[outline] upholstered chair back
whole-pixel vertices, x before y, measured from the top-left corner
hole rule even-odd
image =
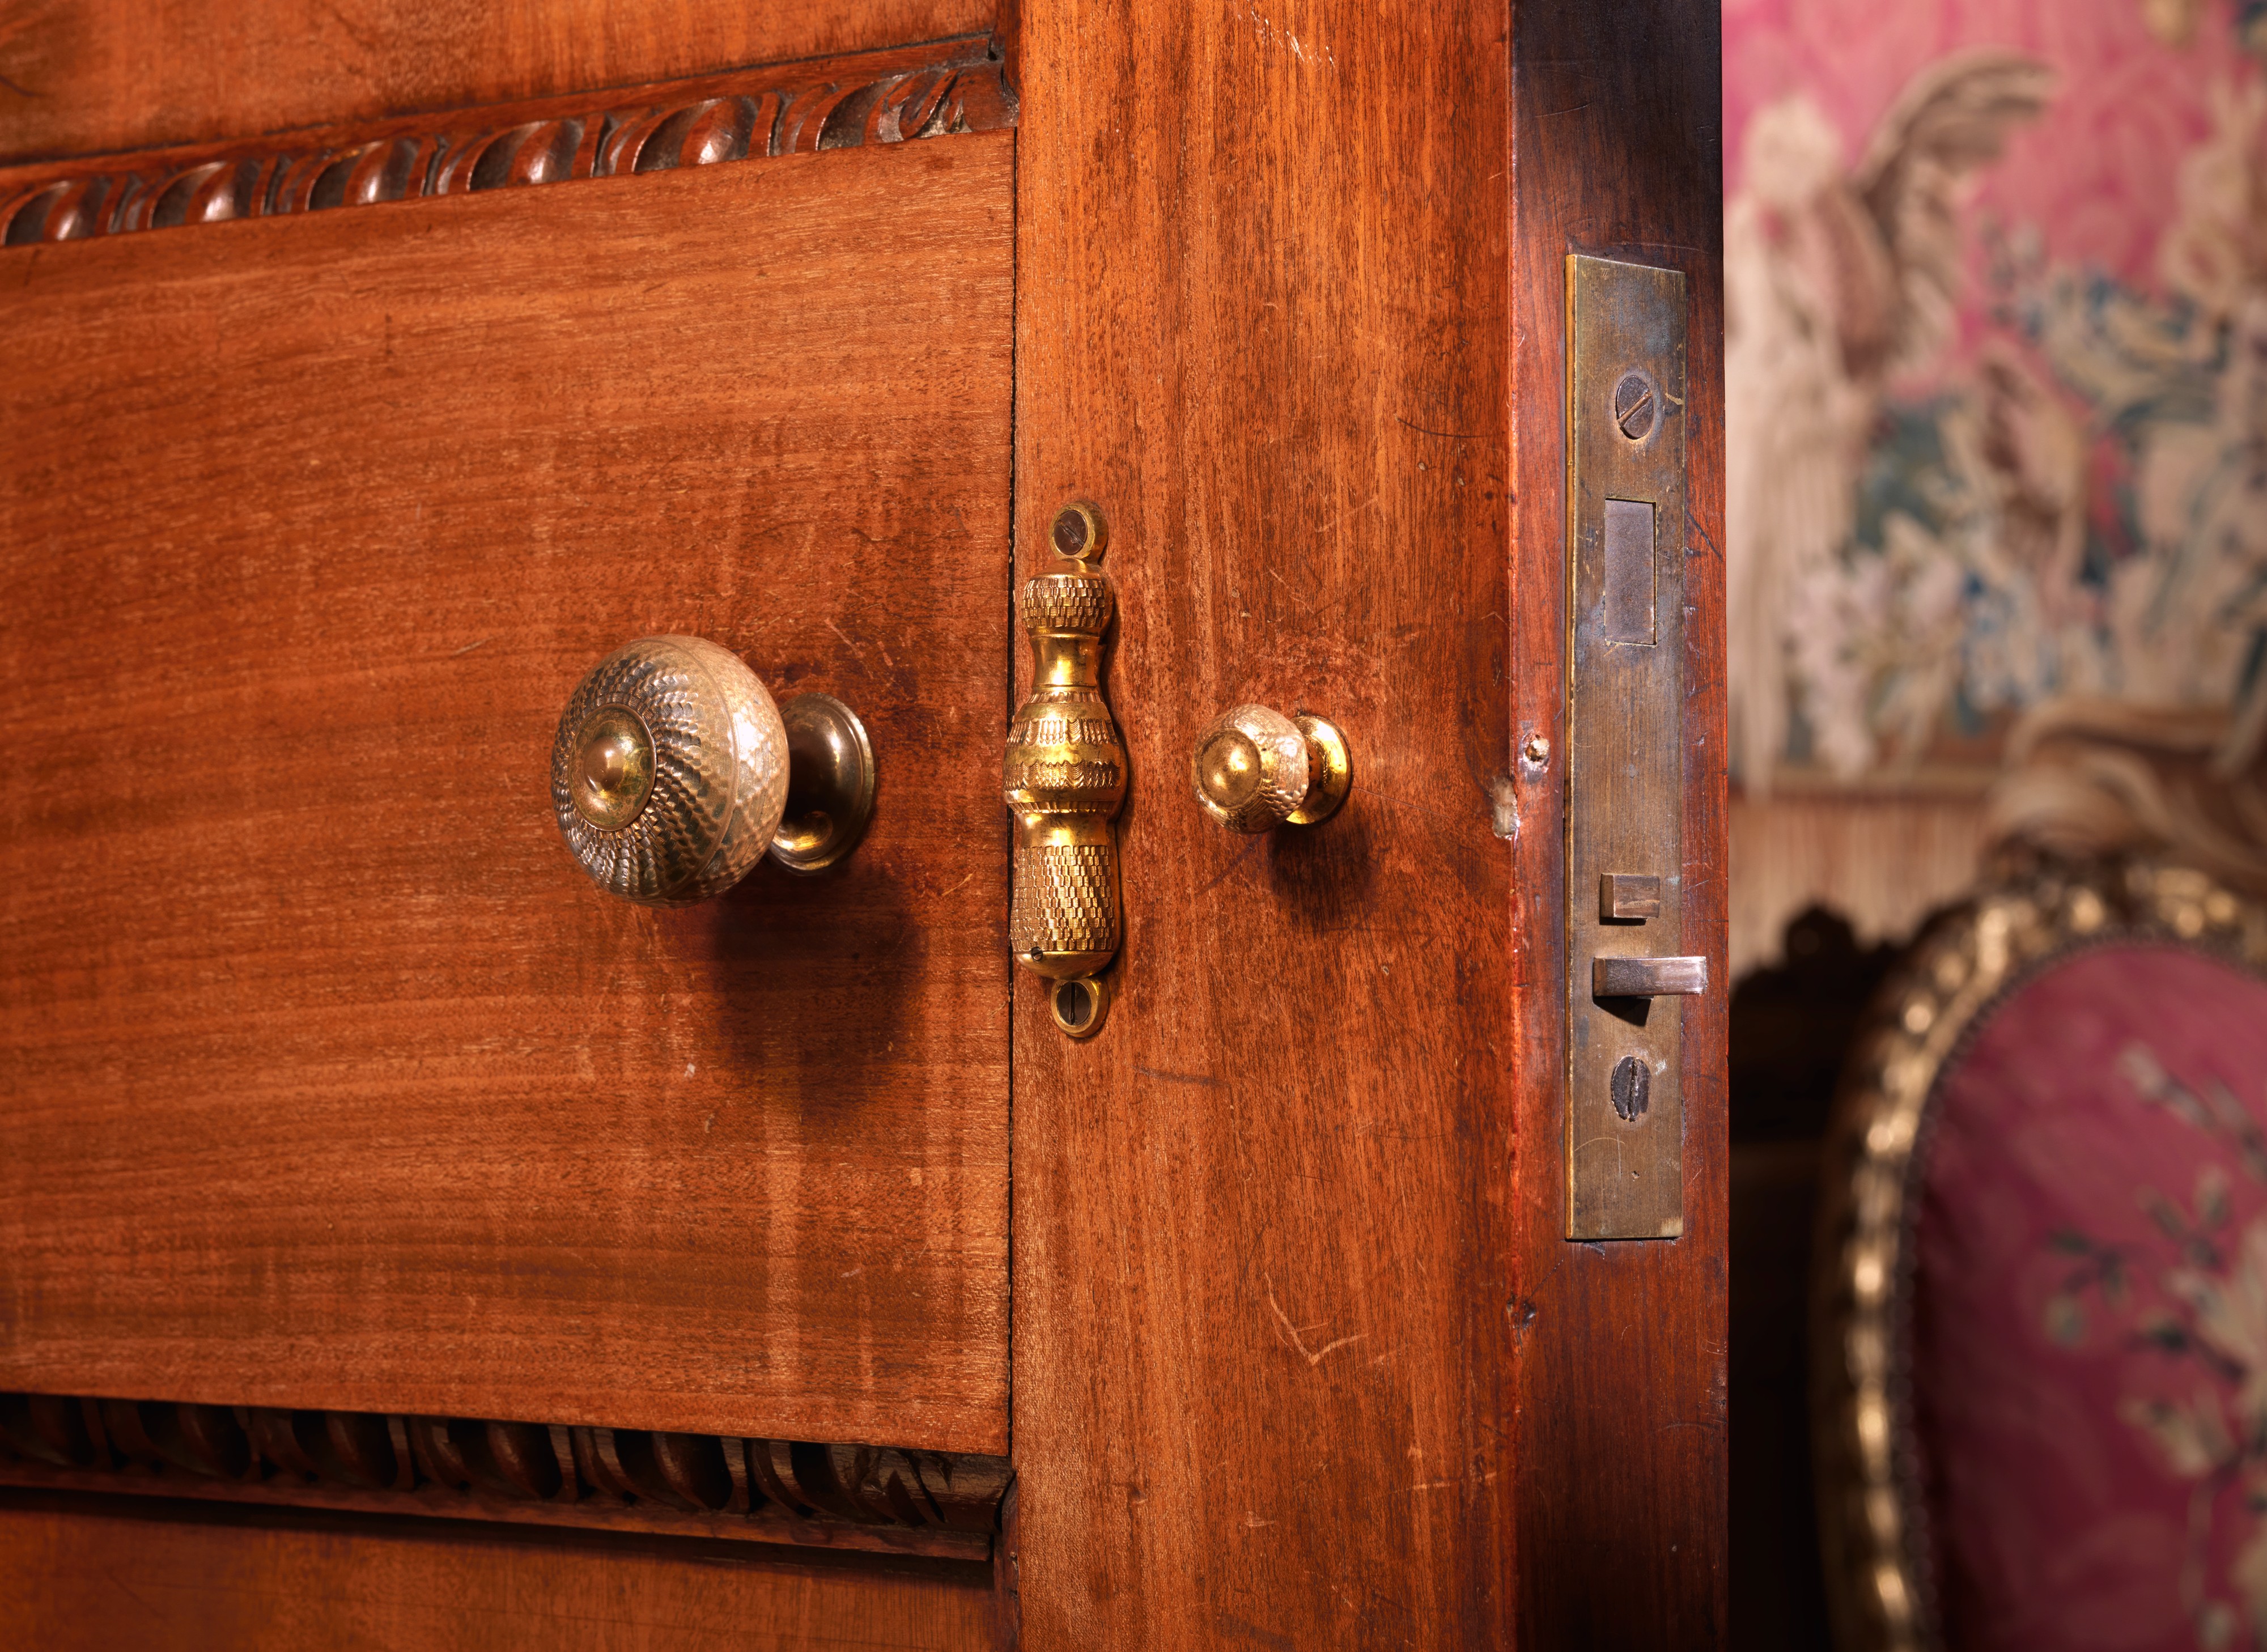
[[[1827,1152],[1817,1282],[1813,1391],[1830,1588],[1845,1648],[2231,1648],[2267,1643],[2267,908],[2191,868],[2129,857],[2080,865],[2033,855],[2009,860],[1969,904],[1941,919],[1910,951],[1854,1054]]]

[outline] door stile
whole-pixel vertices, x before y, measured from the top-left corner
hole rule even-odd
[[[1571,7],[1513,4],[1515,415],[1518,487],[1512,551],[1518,603],[1512,717],[1519,749],[1520,1141],[1517,1413],[1519,1621],[1524,1645],[1607,1648],[1720,1645],[1725,1635],[1727,1207],[1724,694],[1720,35],[1715,11],[1650,0]],[[1566,971],[1590,962],[1568,957],[1564,917],[1566,605],[1566,261],[1573,252],[1683,270],[1688,296],[1686,517],[1677,540],[1684,554],[1683,951],[1707,956],[1712,990],[1682,1002],[1684,1233],[1676,1239],[1570,1243],[1565,1154]]]
[[[1037,979],[1018,980],[1015,1024],[1013,1426],[1023,1645],[1038,1648],[1506,1645],[1510,1640],[1508,1375],[1515,1006],[1511,850],[1497,830],[1508,770],[1507,19],[1501,4],[1334,0],[1302,7],[1190,8],[1176,0],[1025,0],[1018,144],[1017,536],[1020,575],[1035,576],[1055,506],[1084,496],[1105,512],[1118,619],[1104,686],[1129,756],[1130,788],[1119,824],[1125,921],[1106,1025],[1085,1041],[1056,1032]],[[1354,789],[1330,819],[1240,838],[1212,824],[1192,795],[1192,747],[1216,716],[1243,703],[1324,717],[1345,731]]]

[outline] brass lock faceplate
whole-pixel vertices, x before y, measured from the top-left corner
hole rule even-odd
[[[1580,1240],[1676,1237],[1684,1229],[1679,997],[1706,989],[1706,958],[1682,956],[1682,767],[1686,286],[1682,272],[1578,255],[1566,260],[1568,315],[1568,651],[1566,714],[1567,1022],[1566,1236]]]

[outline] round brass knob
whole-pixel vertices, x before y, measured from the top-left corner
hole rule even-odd
[[[1310,825],[1324,819],[1339,807],[1350,789],[1350,762],[1346,741],[1339,728],[1321,717],[1302,714],[1293,719],[1262,705],[1240,705],[1222,715],[1200,735],[1192,757],[1196,798],[1210,817],[1229,831],[1255,834],[1283,823]]]
[[[585,871],[605,890],[643,904],[681,907],[716,895],[740,880],[767,850],[791,870],[811,872],[832,864],[853,848],[871,810],[875,768],[864,728],[850,709],[826,694],[798,694],[781,708],[745,662],[713,642],[692,636],[659,636],[632,642],[606,657],[581,681],[561,715],[553,753],[552,789],[559,830]]]

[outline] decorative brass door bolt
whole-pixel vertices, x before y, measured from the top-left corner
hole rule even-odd
[[[1100,688],[1103,638],[1115,606],[1110,581],[1081,563],[1035,576],[1023,587],[1020,615],[1031,641],[1035,674],[1031,694],[1011,722],[1005,744],[1004,796],[1016,820],[1010,939],[1016,962],[1043,978],[1062,984],[1093,975],[1109,964],[1119,944],[1119,907],[1113,819],[1125,797],[1126,751]],[[1097,554],[1103,538],[1092,506],[1067,506],[1057,520],[1078,518],[1056,535],[1056,542],[1075,541],[1082,558]],[[1055,1013],[1065,1032],[1085,1037],[1099,1027],[1102,995],[1088,995],[1083,1016],[1068,1016],[1059,1001]]]

